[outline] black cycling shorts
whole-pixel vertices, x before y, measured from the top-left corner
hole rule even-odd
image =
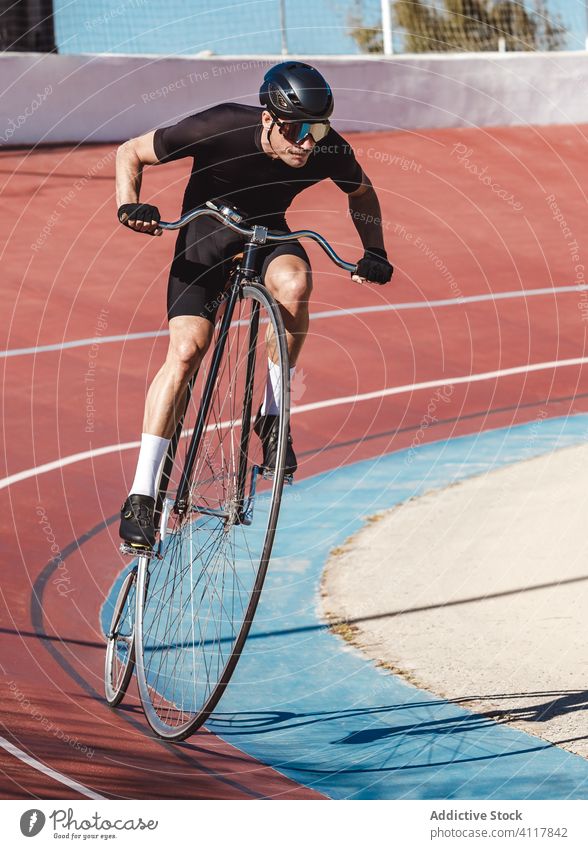
[[[197,249],[182,250],[182,239],[178,240],[176,252],[170,271],[167,296],[168,319],[187,315],[204,317],[213,323],[233,262],[234,256],[242,251],[243,241],[233,238],[228,238],[225,231],[206,232],[198,241]],[[310,266],[309,258],[305,250],[298,241],[265,245],[260,248],[262,255],[261,277],[263,281],[269,263],[278,256],[285,255],[297,256]]]

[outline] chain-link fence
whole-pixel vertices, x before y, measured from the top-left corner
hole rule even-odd
[[[567,49],[584,49],[585,43],[584,32],[574,16],[570,17],[571,5],[563,0],[536,0],[526,3],[508,0],[437,0],[431,3],[427,0],[383,0],[381,31],[376,28],[370,33],[369,29],[354,30],[355,37],[363,38],[364,48],[370,51],[421,53],[473,52],[484,51],[549,51]]]
[[[586,0],[455,0],[168,0],[163,4],[155,4],[150,0],[0,0],[0,45],[3,50],[50,50],[54,47],[61,53],[110,53],[190,55],[286,55],[381,54],[438,52],[570,50],[586,49]]]

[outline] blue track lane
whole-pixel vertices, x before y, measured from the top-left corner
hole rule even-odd
[[[583,799],[588,797],[588,762],[527,734],[496,723],[418,689],[381,670],[346,645],[319,621],[317,610],[321,574],[331,549],[362,527],[367,516],[432,489],[441,488],[462,479],[564,447],[585,443],[588,438],[588,415],[538,421],[529,424],[420,446],[407,462],[408,450],[337,469],[302,481],[286,491],[274,555],[251,634],[235,675],[207,728],[225,740],[295,780],[333,798],[392,799],[454,798],[475,799]],[[108,620],[118,582],[102,612],[103,625]]]

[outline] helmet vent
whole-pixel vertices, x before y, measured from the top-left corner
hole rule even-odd
[[[281,91],[277,87],[273,87],[272,93],[272,99],[279,109],[283,110],[287,112],[291,112],[291,106]]]

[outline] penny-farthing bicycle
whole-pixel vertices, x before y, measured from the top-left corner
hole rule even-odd
[[[141,702],[150,726],[157,735],[168,740],[183,740],[204,723],[218,702],[238,662],[258,604],[272,549],[283,490],[290,401],[289,366],[285,332],[279,307],[260,281],[260,246],[306,237],[317,241],[335,263],[353,275],[357,267],[340,259],[322,236],[308,229],[287,234],[272,233],[262,226],[242,227],[242,215],[230,207],[206,205],[183,215],[177,222],[159,224],[165,230],[179,229],[200,216],[212,216],[245,238],[242,258],[236,264],[222,298],[215,329],[215,342],[197,377],[202,393],[193,392],[195,377],[187,393],[184,416],[176,429],[163,468],[156,507],[157,544],[152,552],[141,555],[122,583],[107,639],[105,690],[108,703],[115,706],[123,697],[135,666]],[[253,424],[264,397],[268,355],[279,366],[282,384],[276,471],[264,470],[260,440],[252,436]]]

